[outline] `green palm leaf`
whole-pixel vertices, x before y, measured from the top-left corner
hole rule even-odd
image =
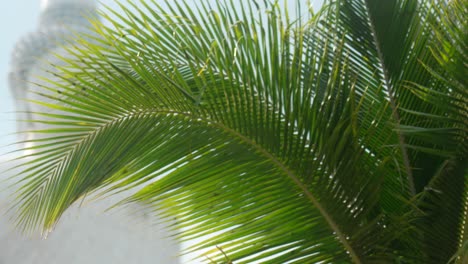
[[[233,2],[212,6],[203,1],[194,9],[184,3],[149,4],[122,6],[123,13],[102,14],[111,26],[96,23],[95,34],[79,40],[79,45],[69,48],[66,67],[59,67],[59,73],[41,95],[56,102],[36,102],[55,113],[42,113],[44,120],[34,120],[51,128],[34,132],[41,138],[34,140],[32,159],[24,163],[16,207],[18,223],[27,231],[38,227],[49,231],[68,207],[89,194],[98,196],[130,191],[127,198],[118,205],[135,202],[148,204],[174,224],[182,241],[203,238],[190,249],[204,252],[215,262],[226,261],[226,256],[236,263],[345,263],[393,262],[437,263],[448,260],[461,248],[466,237],[462,224],[466,216],[466,93],[464,80],[454,66],[462,63],[447,59],[447,52],[464,51],[458,39],[464,40],[464,30],[434,31],[434,25],[444,20],[442,28],[452,28],[462,22],[444,19],[445,12],[466,12],[458,2],[436,12],[439,6],[425,1],[342,1],[331,2],[308,20],[291,21],[279,4],[241,1],[238,10]]]

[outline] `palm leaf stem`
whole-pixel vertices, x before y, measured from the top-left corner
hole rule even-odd
[[[401,123],[401,119],[399,114],[396,100],[393,94],[393,86],[390,81],[387,67],[386,67],[382,51],[380,47],[380,43],[378,38],[372,16],[370,10],[368,1],[365,1],[365,6],[369,19],[369,23],[371,31],[375,45],[380,64],[382,68],[382,72],[390,105],[392,109],[392,115],[395,121],[395,126],[399,127]],[[401,132],[397,132],[398,136],[399,146],[401,151],[403,162],[407,176],[409,190],[413,196],[416,194],[416,191],[410,162],[408,152],[407,153],[405,138]]]

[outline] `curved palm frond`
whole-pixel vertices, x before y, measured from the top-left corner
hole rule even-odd
[[[122,6],[123,13],[102,14],[111,26],[96,23],[95,33],[68,50],[67,66],[62,67],[41,95],[57,103],[36,102],[54,111],[41,113],[49,129],[34,132],[42,137],[34,140],[32,159],[24,163],[20,175],[25,183],[18,191],[18,223],[25,229],[38,228],[51,229],[69,206],[89,193],[108,195],[129,190],[133,191],[121,204],[132,202],[147,203],[163,210],[157,212],[175,221],[182,240],[206,237],[190,250],[205,250],[212,261],[224,261],[226,254],[233,262],[291,263],[344,262],[364,263],[400,260],[424,263],[447,261],[461,246],[466,197],[466,144],[466,111],[464,81],[458,71],[446,72],[445,48],[434,55],[427,47],[436,47],[439,41],[458,49],[457,35],[464,31],[449,31],[448,36],[432,32],[434,23],[443,20],[443,14],[427,1],[341,1],[330,3],[307,21],[291,21],[278,3],[240,2],[240,9],[232,2],[214,6],[202,1],[196,9],[178,2],[168,3],[166,9],[156,3]],[[449,105],[430,99],[444,92]],[[428,234],[429,222],[435,225],[434,234]],[[442,201],[451,201],[451,207],[443,207]],[[442,218],[432,212],[445,212]],[[448,19],[444,26],[453,28]]]

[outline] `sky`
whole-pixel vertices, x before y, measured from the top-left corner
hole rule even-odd
[[[14,1],[6,1],[2,3],[3,7],[0,17],[0,34],[1,38],[0,45],[0,144],[3,148],[0,148],[0,153],[4,153],[4,147],[3,146],[12,142],[15,140],[15,136],[9,134],[15,133],[14,110],[13,101],[8,86],[7,75],[10,58],[10,54],[16,41],[24,34],[29,31],[32,31],[38,18],[39,1],[23,0],[16,0]]]

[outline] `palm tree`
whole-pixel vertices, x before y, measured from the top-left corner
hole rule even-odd
[[[153,1],[122,5],[123,12],[104,13],[107,24],[95,23],[95,33],[68,50],[72,57],[42,94],[46,100],[37,103],[55,111],[42,113],[44,120],[31,121],[48,124],[50,129],[34,132],[43,135],[32,142],[34,154],[26,155],[19,176],[23,184],[18,193],[17,222],[25,230],[37,229],[50,230],[68,207],[88,195],[102,196],[133,190],[119,205],[136,202],[147,204],[175,224],[180,240],[198,239],[192,250],[201,252],[214,262],[256,263],[441,263],[466,261],[468,234],[467,126],[466,51],[467,2],[462,0],[444,1],[416,0],[336,0],[326,3],[318,13],[308,12],[299,19],[291,19],[286,9],[275,1],[240,1],[241,8],[235,8],[234,1],[219,1],[214,5],[201,0],[195,9],[182,1],[170,1],[164,8]]]

